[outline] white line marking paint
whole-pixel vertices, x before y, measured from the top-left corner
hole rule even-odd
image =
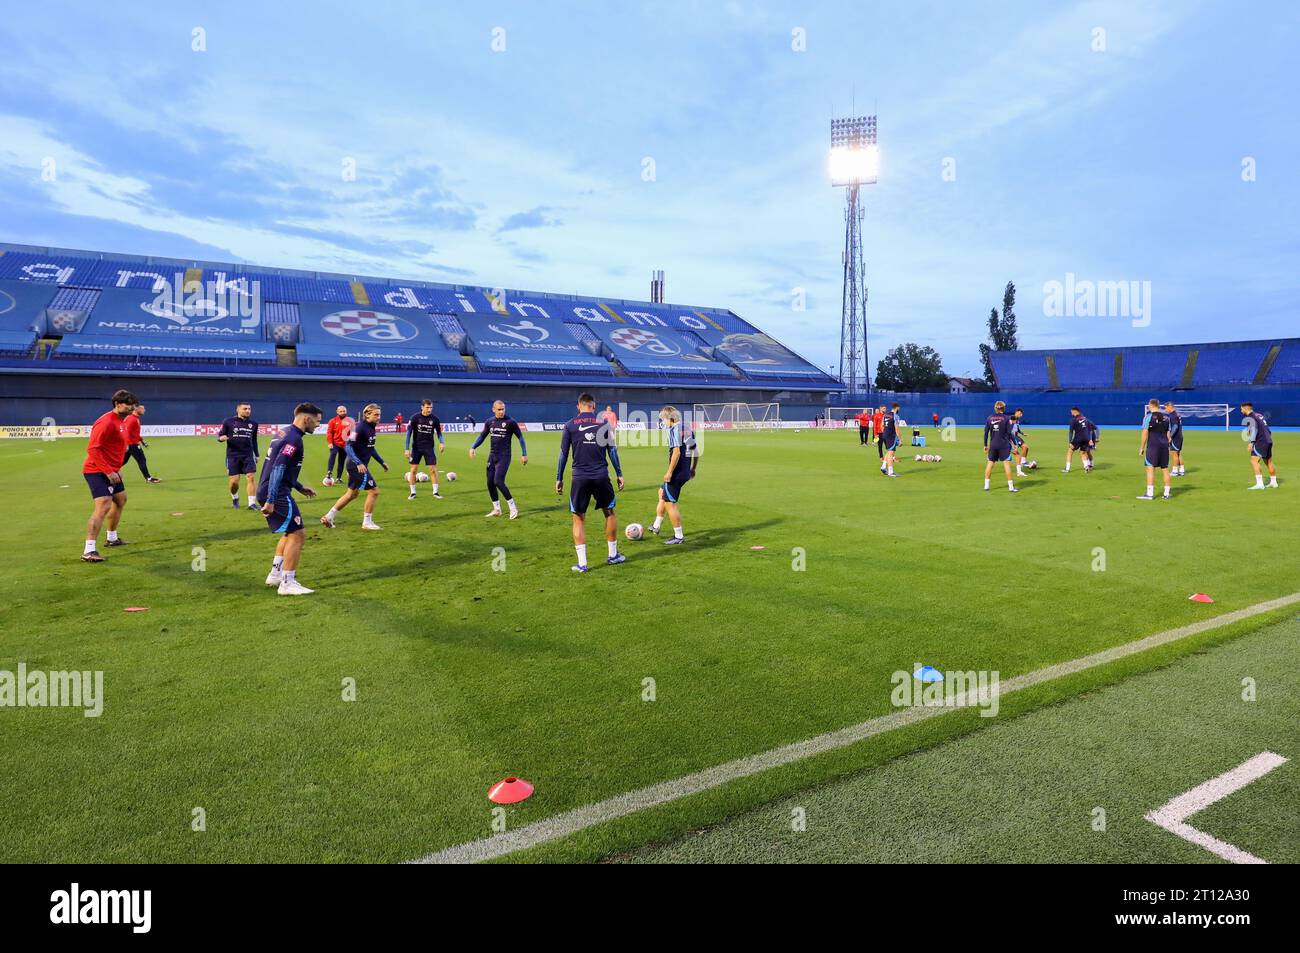
[[[675,779],[627,792],[596,803],[557,814],[512,831],[442,849],[419,858],[409,863],[474,863],[493,859],[543,844],[634,813],[720,787],[729,782],[854,744],[871,737],[953,711],[955,707],[910,707],[799,742],[735,760]],[[1060,678],[1274,610],[1300,603],[1300,591],[1084,656],[1000,681],[1000,695]],[[978,704],[978,698],[963,699],[970,705]]]
[[[1264,752],[1253,757],[1237,767],[1203,783],[1180,795],[1145,816],[1148,821],[1233,863],[1240,864],[1267,864],[1265,860],[1211,836],[1186,823],[1188,818],[1260,778],[1289,760],[1272,752]]]

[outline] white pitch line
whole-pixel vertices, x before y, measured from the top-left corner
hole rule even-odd
[[[1272,752],[1264,752],[1251,758],[1242,764],[1179,795],[1145,816],[1148,821],[1233,863],[1242,864],[1266,864],[1267,862],[1248,852],[1213,837],[1186,823],[1188,818],[1260,778],[1289,760]]]
[[[848,746],[868,738],[958,709],[958,702],[974,705],[979,701],[973,694],[970,699],[959,698],[949,707],[909,707],[809,739],[721,764],[680,778],[644,787],[543,819],[511,831],[435,851],[409,863],[472,863],[493,859],[553,841],[609,821],[722,786],[728,782]],[[1147,637],[1001,681],[999,695],[1047,682],[1300,602],[1298,592]]]

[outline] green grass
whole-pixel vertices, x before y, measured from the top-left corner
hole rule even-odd
[[[1249,466],[1237,435],[1190,433],[1187,477],[1176,481],[1174,502],[1141,503],[1136,433],[1110,433],[1096,473],[1059,473],[1063,430],[1030,434],[1043,469],[1016,495],[982,491],[978,432],[964,429],[939,464],[904,463],[897,481],[878,476],[874,456],[847,433],[708,434],[698,479],[682,499],[689,545],[624,544],[628,563],[605,568],[597,538],[589,575],[572,575],[567,506],[553,494],[555,437],[530,435],[531,463],[510,472],[522,519],[489,522],[481,463],[466,460],[469,437],[454,436],[444,462],[462,475],[441,501],[406,502],[398,437],[380,439],[390,463],[376,517],[384,533],[361,533],[359,502],[345,512],[336,531],[311,526],[299,576],[317,595],[283,600],[262,585],[274,542],[261,515],[229,508],[219,444],[192,438],[151,440],[150,464],[166,483],[148,487],[130,470],[123,548],[98,567],[77,561],[89,499],[79,474],[83,442],[0,444],[16,482],[0,555],[7,621],[0,636],[0,669],[103,669],[107,707],[97,720],[69,710],[0,709],[0,741],[13,766],[0,777],[0,858],[11,861],[398,861],[492,833],[487,785],[512,772],[536,782],[539,793],[508,813],[512,826],[890,711],[889,674],[920,661],[947,669],[998,669],[1004,678],[1297,590],[1300,552],[1284,538],[1300,514],[1293,489],[1248,493]],[[533,850],[524,859],[591,859],[660,838],[986,725],[958,713]],[[1005,700],[1011,716],[1263,625],[1266,616]],[[666,451],[624,449],[629,486],[619,497],[621,520],[649,521]],[[305,476],[318,485],[324,441],[312,438]],[[303,506],[310,521],[326,509],[334,490]],[[1300,439],[1276,436],[1283,467]],[[207,832],[190,831],[192,808],[207,810]],[[341,700],[342,679],[357,680],[357,702]],[[1186,602],[1193,590],[1214,595],[1213,607]],[[641,701],[645,678],[656,679],[657,701]],[[505,549],[506,572],[493,572],[494,547]],[[1095,547],[1105,548],[1106,571],[1093,572]],[[206,571],[193,571],[194,547],[204,548]],[[807,556],[804,572],[791,568],[796,547]]]
[[[1276,864],[1300,862],[1300,737],[1300,620],[1297,616],[1114,686],[995,724],[961,739],[769,804],[714,827],[620,857],[624,861],[662,863],[734,862],[1115,863],[1221,863],[1216,856],[1146,821],[1144,815],[1174,797],[1266,750],[1282,755],[1290,762],[1189,819],[1192,826]],[[1257,694],[1253,702],[1242,699],[1242,678],[1255,679]],[[1094,827],[1096,808],[1104,810],[1104,828]]]

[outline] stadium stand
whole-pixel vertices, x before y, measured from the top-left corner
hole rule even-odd
[[[838,385],[835,379],[729,311],[627,301],[171,259],[149,258],[0,244],[0,369],[34,357],[33,342],[44,340],[39,358],[50,371],[65,366],[130,371],[159,367],[196,372],[220,368],[255,374],[410,375],[439,379],[564,383],[618,378],[633,383],[769,388],[784,386],[823,392]]]
[[[1197,388],[1297,382],[1296,364],[1300,361],[1300,339],[1279,339],[1268,341],[1213,343],[1138,348],[1084,349],[1051,351],[1035,350],[993,352],[991,357],[999,387],[1005,391],[1038,390],[1107,390],[1125,387],[1140,387],[1186,390]]]

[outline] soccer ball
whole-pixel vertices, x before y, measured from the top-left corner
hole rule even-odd
[[[644,527],[638,523],[631,523],[625,529],[625,535],[627,539],[633,541],[641,539],[644,534]]]
[[[334,481],[331,477],[327,476],[322,481],[322,486],[326,487],[330,487],[334,485]]]
[[[418,472],[416,477],[417,481],[423,483],[428,482],[430,478],[428,473],[424,471]]]
[[[1038,466],[1038,462],[1035,460],[1030,460],[1025,466],[1029,469],[1036,469]]]
[[[918,454],[914,456],[916,462],[921,462],[923,458],[922,455]]]
[[[457,474],[453,471],[449,471],[446,475],[447,480],[450,482],[455,482],[458,478]]]
[[[941,462],[942,460],[942,456],[940,455],[935,455],[934,460],[936,462]]]

